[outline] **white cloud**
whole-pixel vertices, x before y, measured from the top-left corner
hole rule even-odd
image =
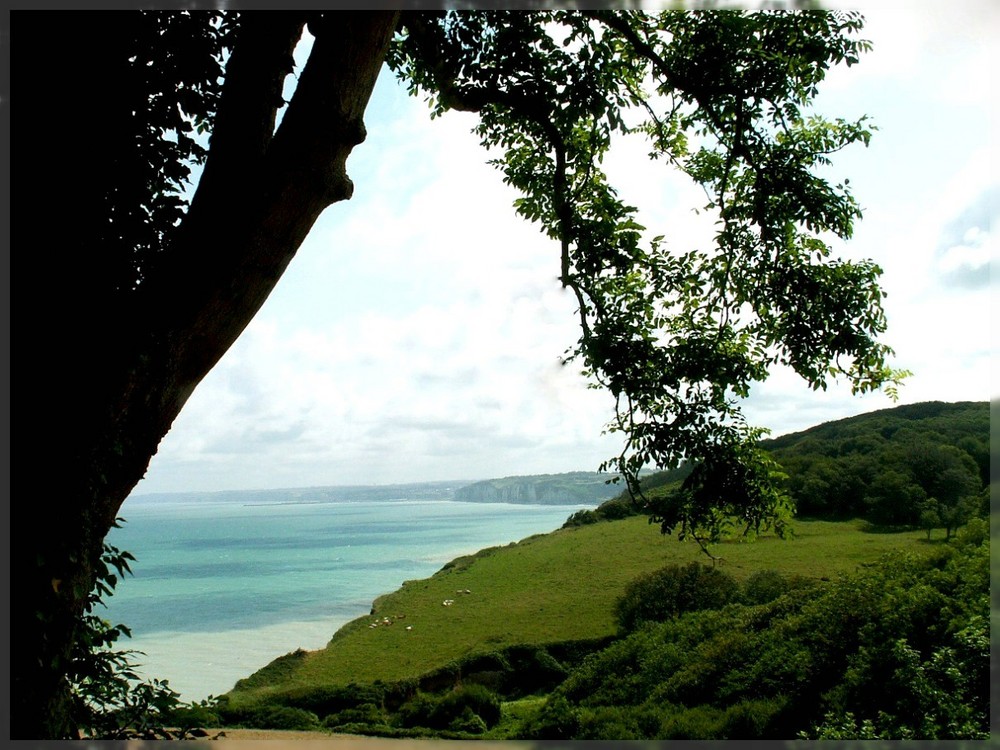
[[[831,69],[826,82],[827,86],[842,88],[857,86],[867,79],[880,79],[904,86],[914,85],[923,89],[930,101],[962,101],[982,94],[984,88],[988,89],[993,66],[989,61],[996,60],[995,42],[1000,25],[1000,10],[992,0],[955,0],[946,4],[931,0],[881,0],[877,2],[835,1],[824,3],[824,7],[832,9],[860,10],[866,22],[859,37],[873,42],[873,49],[863,56],[859,65]]]
[[[938,264],[941,271],[948,273],[959,271],[965,268],[979,269],[988,267],[992,254],[990,239],[990,233],[975,227],[968,230],[964,236],[962,244],[952,245],[944,250]]]
[[[533,464],[534,471],[594,468],[617,449],[597,437],[611,415],[606,395],[588,389],[575,368],[559,366],[558,357],[567,343],[563,338],[572,328],[572,316],[552,314],[553,295],[511,301],[495,294],[482,305],[459,299],[440,306],[426,305],[401,318],[372,313],[319,330],[300,330],[284,336],[271,321],[255,321],[192,398],[157,460],[166,467],[205,464],[229,468],[226,486],[261,486],[410,481],[452,477],[478,478],[521,471],[521,465]],[[248,473],[240,467],[250,449],[256,453],[258,464]],[[506,444],[509,457],[497,450]],[[307,459],[316,464],[302,470]]]

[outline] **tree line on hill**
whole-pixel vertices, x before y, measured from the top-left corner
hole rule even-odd
[[[972,517],[989,515],[990,407],[987,402],[928,402],[882,410],[830,423],[760,443],[786,473],[785,488],[795,504],[797,516],[830,519],[862,518],[879,527],[922,527],[930,534],[934,529],[943,529],[947,538]],[[611,520],[644,512],[625,492],[594,509],[577,512],[566,521],[568,526]],[[690,466],[646,476],[641,487],[653,507],[659,502],[667,502],[690,473]]]

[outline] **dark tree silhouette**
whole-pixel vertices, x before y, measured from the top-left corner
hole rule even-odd
[[[32,410],[31,469],[46,473],[37,493],[12,502],[12,711],[15,738],[72,737],[65,667],[107,531],[189,395],[255,315],[323,209],[352,195],[345,160],[365,135],[363,112],[384,62],[439,110],[475,110],[483,143],[500,147],[503,178],[524,193],[515,208],[559,243],[563,284],[577,295],[582,336],[571,356],[618,400],[614,429],[622,431],[627,448],[613,463],[634,490],[641,465],[674,466],[684,457],[703,463],[676,503],[659,511],[662,524],[710,540],[726,515],[750,527],[780,526],[789,510],[735,402],[776,363],[788,363],[816,388],[825,387],[831,363],[861,392],[896,380],[877,337],[885,327],[876,265],[832,260],[822,235],[850,236],[860,212],[847,190],[814,174],[834,151],[870,137],[865,123],[814,119],[805,111],[830,65],[856,62],[866,43],[855,38],[863,22],[856,14],[562,12],[134,12],[13,14],[19,47],[18,188],[19,298],[32,313]],[[622,203],[599,167],[612,139],[633,129],[647,136],[661,160],[703,185],[719,231],[710,247],[673,253],[661,237],[646,243],[632,208]],[[283,82],[293,69],[292,52],[306,25],[316,40],[278,127]],[[181,197],[191,161],[205,164],[190,206]],[[624,110],[642,113],[644,123],[628,128]],[[196,130],[211,134],[207,151],[194,138]]]

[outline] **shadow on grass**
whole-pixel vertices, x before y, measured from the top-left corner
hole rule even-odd
[[[893,524],[881,524],[866,520],[858,520],[857,528],[863,533],[878,534],[894,534],[919,530],[919,528],[911,525]]]
[[[876,534],[894,534],[908,532],[921,531],[920,527],[909,525],[880,524],[862,519],[858,524],[857,528],[863,533]],[[955,538],[953,533],[951,537],[946,537],[941,529],[932,530],[931,535],[915,540],[917,543],[922,544],[938,545],[947,543],[951,538]],[[933,534],[937,531],[937,535]]]

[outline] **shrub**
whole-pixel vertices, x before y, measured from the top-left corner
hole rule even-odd
[[[451,722],[448,727],[451,731],[477,735],[484,733],[488,728],[486,722],[468,706],[465,706],[462,713]]]
[[[259,728],[293,730],[309,730],[316,729],[319,725],[319,720],[315,713],[302,709],[285,706],[267,706],[252,713],[246,722],[251,726]]]
[[[222,723],[219,712],[207,700],[199,703],[193,703],[178,708],[168,714],[164,721],[171,726],[184,730],[190,730],[196,728],[213,727],[220,726]]]
[[[423,727],[442,730],[451,728],[453,723],[465,715],[467,709],[482,720],[487,728],[499,723],[501,716],[501,704],[498,697],[482,685],[469,684],[453,690],[439,697],[428,693],[419,693],[400,707],[397,716],[397,723],[404,728]]]
[[[635,579],[616,603],[615,614],[620,628],[626,632],[634,630],[641,622],[663,622],[686,612],[707,609],[718,609],[737,599],[739,594],[739,585],[733,577],[719,569],[693,562],[685,566],[673,565]]]
[[[539,712],[522,724],[517,734],[518,738],[547,740],[552,739],[571,739],[575,737],[580,725],[580,712],[564,696],[556,694],[548,699]]]
[[[432,717],[437,706],[438,699],[434,696],[426,693],[418,693],[400,706],[396,715],[398,725],[405,728],[422,727],[432,727]]]
[[[726,716],[724,711],[707,705],[701,705],[691,708],[683,708],[677,713],[667,716],[661,725],[659,739],[679,739],[704,740],[723,739]]]
[[[958,531],[956,537],[959,545],[965,545],[978,546],[989,540],[990,536],[989,522],[983,518],[971,518],[967,524]],[[984,494],[988,497],[988,490],[984,490]]]
[[[614,741],[635,740],[646,738],[639,726],[632,709],[612,706],[601,706],[594,709],[581,711],[580,724],[577,734],[573,739]]]
[[[519,697],[538,692],[550,692],[567,677],[568,670],[543,647],[532,645],[510,647],[507,652],[510,667],[504,676],[504,693],[506,697]]]
[[[447,727],[464,714],[467,708],[484,721],[487,727],[495,726],[501,719],[501,704],[497,696],[482,685],[470,684],[456,689],[442,696],[432,714],[433,726],[441,728]]]
[[[606,520],[617,520],[629,517],[638,514],[638,511],[630,499],[624,498],[615,498],[604,503],[599,506],[596,512],[599,518]]]
[[[565,528],[588,525],[598,522],[600,519],[593,510],[583,509],[570,515],[562,528]]]
[[[806,585],[807,580],[788,577],[789,591],[769,603],[690,612],[662,623],[646,623],[578,665],[536,715],[523,719],[521,736],[526,739],[601,739],[609,736],[691,740],[791,738],[810,728],[812,736],[932,739],[983,739],[989,736],[990,657],[989,542],[975,527],[967,535],[917,555],[893,554],[826,585]]]
[[[640,512],[630,498],[626,496],[619,496],[606,501],[593,510],[585,509],[573,513],[564,524],[563,528],[587,525],[603,521],[619,520],[636,515]]]
[[[325,716],[369,703],[381,706],[386,691],[383,685],[360,685],[352,683],[344,686],[299,687],[282,691],[279,698],[275,696],[274,701],[290,707],[300,708],[320,716]]]
[[[760,739],[772,737],[775,730],[774,726],[786,705],[786,700],[781,698],[742,701],[726,709],[723,730],[723,736],[727,739]]]
[[[351,725],[383,725],[387,723],[387,716],[381,708],[373,703],[365,703],[356,707],[343,710],[337,713],[331,714],[324,718],[323,727],[331,729]]]
[[[753,573],[743,585],[742,598],[744,602],[751,605],[764,604],[774,600],[789,590],[791,583],[786,577],[776,570],[761,570]]]

